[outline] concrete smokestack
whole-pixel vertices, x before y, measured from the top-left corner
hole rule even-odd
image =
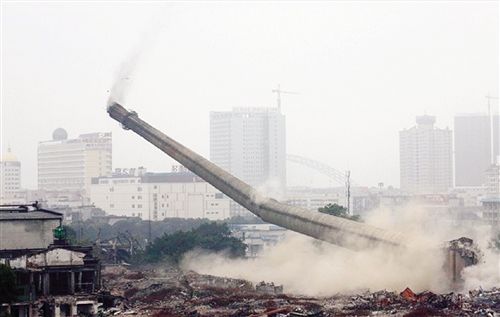
[[[116,102],[108,106],[107,111],[111,117],[121,123],[124,128],[132,130],[200,177],[244,207],[265,221],[312,237],[354,250],[369,248],[375,245],[381,245],[395,247],[406,246],[405,237],[401,233],[391,232],[378,228],[346,219],[287,205],[261,195],[252,187],[176,141],[167,136],[138,117],[137,113],[128,111]]]

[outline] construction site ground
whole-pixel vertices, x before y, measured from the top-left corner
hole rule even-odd
[[[165,266],[135,268],[120,266],[106,267],[103,271],[103,283],[113,299],[113,307],[104,307],[101,314],[109,316],[154,316],[158,317],[185,316],[199,317],[206,316],[374,316],[500,316],[500,289],[476,290],[465,293],[436,294],[429,292],[415,293],[409,289],[393,292],[383,290],[375,292],[360,292],[354,295],[342,294],[328,297],[316,298],[306,297],[289,294],[270,283],[262,284],[260,288],[245,280],[235,279],[198,274],[194,272],[184,272],[172,266]]]

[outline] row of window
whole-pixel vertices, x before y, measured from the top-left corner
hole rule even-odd
[[[3,175],[8,176],[19,176],[19,172],[5,172],[7,173],[3,173]]]
[[[110,192],[114,192],[114,187],[110,187],[109,190]],[[138,187],[137,190],[137,191],[141,192],[142,191],[142,187]]]

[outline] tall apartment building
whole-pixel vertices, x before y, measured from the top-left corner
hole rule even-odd
[[[492,162],[492,153],[495,160],[499,155],[499,128],[500,118],[498,114],[493,116],[492,121],[490,121],[490,117],[486,114],[461,114],[454,117],[454,139],[455,161],[455,186],[482,186],[486,184],[487,180],[487,171],[495,161]],[[492,134],[491,125],[494,129]],[[493,143],[491,139],[493,135]]]
[[[20,192],[21,188],[21,164],[18,160],[16,156],[12,153],[9,147],[7,153],[3,155],[0,160],[0,202],[5,203],[10,203],[13,198]]]
[[[266,184],[271,190],[282,191],[286,188],[286,151],[285,116],[276,108],[233,108],[233,111],[215,112],[210,112],[210,158],[212,162],[253,186],[260,186]]]
[[[77,138],[68,140],[66,131],[60,128],[54,131],[52,140],[48,141],[39,142],[38,149],[38,190],[55,191],[80,192],[84,197],[88,197],[92,177],[107,176],[111,175],[112,169],[112,137],[111,132],[82,134]]]
[[[230,201],[228,197],[194,174],[183,169],[177,172],[165,173],[148,173],[143,167],[138,169],[118,170],[110,177],[99,177],[93,178],[91,189],[91,202],[109,214],[120,216],[139,217],[143,219],[160,220],[168,218],[206,218],[212,220],[221,220],[229,217]]]
[[[400,146],[400,181],[401,189],[406,192],[418,194],[433,193],[440,193],[445,192],[452,187],[453,176],[452,173],[452,132],[448,128],[442,129],[434,127],[435,117],[433,116],[423,115],[416,118],[417,125],[409,129],[404,130],[399,132]]]

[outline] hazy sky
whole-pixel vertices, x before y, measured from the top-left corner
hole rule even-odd
[[[398,130],[412,126],[416,115],[425,113],[437,116],[437,126],[452,128],[453,114],[486,111],[486,93],[498,96],[499,74],[499,7],[497,1],[480,1],[290,2],[192,2],[186,3],[164,2],[8,2],[2,2],[1,148],[4,153],[9,143],[22,163],[23,187],[36,188],[36,155],[38,142],[50,139],[54,128],[64,127],[71,138],[86,132],[113,131],[113,167],[145,166],[150,170],[170,170],[171,159],[131,132],[123,130],[105,112],[109,90],[122,64],[136,60],[134,72],[128,76],[129,91],[124,106],[136,110],[142,118],[189,147],[209,157],[209,111],[248,106],[275,106],[275,96],[270,92],[279,82],[285,90],[299,91],[300,95],[283,96],[283,108],[287,121],[287,152],[316,159],[342,170],[348,169],[359,183],[374,185],[379,181],[399,186]],[[292,186],[301,183],[291,170]],[[301,178],[307,184],[312,180]]]

